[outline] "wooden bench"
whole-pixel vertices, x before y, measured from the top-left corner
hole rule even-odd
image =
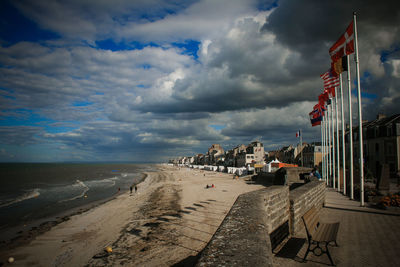
[[[310,251],[316,256],[320,256],[325,253],[327,254],[330,261],[333,266],[334,264],[328,249],[328,245],[332,242],[338,247],[336,240],[339,227],[339,222],[333,223],[321,223],[319,219],[319,213],[316,207],[314,206],[301,217],[304,223],[307,235],[308,242],[308,246],[307,251],[302,261],[306,261],[307,256]],[[324,245],[324,249],[321,245]]]

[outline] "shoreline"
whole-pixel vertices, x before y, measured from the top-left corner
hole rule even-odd
[[[171,266],[175,264],[183,263],[188,259],[193,259],[207,244],[231,208],[238,195],[264,187],[260,185],[248,184],[241,180],[232,179],[231,174],[208,172],[197,170],[158,165],[157,172],[148,172],[148,176],[139,186],[137,194],[124,193],[107,202],[75,216],[71,216],[69,220],[58,224],[45,233],[38,235],[27,244],[0,253],[0,260],[2,264],[10,257],[14,257],[15,261],[12,266],[23,266],[29,264],[45,266],[112,266],[121,264],[131,266]],[[112,247],[112,254],[104,251],[106,246]],[[207,185],[215,184],[214,188],[206,188]]]
[[[0,250],[9,249],[13,249],[27,244],[33,240],[38,236],[43,234],[49,231],[54,227],[61,223],[68,221],[71,217],[76,216],[89,211],[117,198],[119,196],[126,193],[117,192],[113,195],[104,199],[96,200],[78,207],[74,207],[65,211],[62,211],[51,216],[46,217],[34,220],[29,222],[25,224],[21,224],[11,227],[2,230],[1,233],[10,236],[0,241]],[[137,185],[145,181],[148,176],[148,172],[143,172],[139,181],[136,185]]]

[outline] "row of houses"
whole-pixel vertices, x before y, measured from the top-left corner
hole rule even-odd
[[[257,165],[264,165],[265,161],[265,154],[264,147],[262,143],[258,141],[254,141],[246,146],[242,144],[231,149],[225,152],[221,145],[217,144],[213,144],[208,150],[205,154],[198,154],[194,156],[176,158],[169,161],[171,163],[175,164],[198,165],[204,165],[232,167],[236,167],[238,168]]]
[[[219,166],[240,168],[245,167],[262,168],[274,160],[284,163],[306,167],[311,167],[320,166],[322,159],[322,149],[321,142],[317,142],[309,143],[303,142],[302,146],[298,145],[290,145],[274,151],[265,152],[263,143],[255,141],[246,146],[242,144],[226,151],[218,144],[213,144],[205,154],[199,154],[189,157],[182,157],[168,161],[173,164]],[[374,177],[378,177],[383,165],[387,165],[390,171],[390,176],[395,177],[399,175],[400,165],[400,113],[389,117],[379,114],[375,120],[363,122],[364,157],[365,167]],[[353,127],[353,159],[356,166],[359,159],[359,144],[358,127]],[[349,127],[347,127],[345,134],[346,156],[347,166],[349,166]],[[340,142],[340,151],[342,151],[342,143]]]

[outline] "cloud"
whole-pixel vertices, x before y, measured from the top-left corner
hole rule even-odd
[[[35,144],[39,142],[39,138],[42,133],[43,135],[43,129],[39,127],[25,126],[0,126],[0,144],[8,145],[25,146]]]
[[[0,127],[1,139],[7,152],[13,153],[11,146],[42,147],[51,155],[59,154],[58,161],[76,158],[91,160],[161,160],[180,155],[190,155],[204,151],[213,143],[220,143],[227,149],[235,145],[261,139],[267,148],[276,148],[298,141],[292,136],[300,128],[306,141],[319,140],[319,130],[310,126],[308,115],[322,90],[322,81],[318,76],[329,68],[328,48],[342,34],[352,17],[352,10],[358,8],[361,78],[364,118],[374,118],[378,110],[389,115],[397,112],[400,99],[399,13],[396,2],[387,0],[387,5],[371,1],[312,1],[298,2],[281,0],[276,4],[272,1],[125,1],[105,1],[21,1],[12,3],[25,16],[43,29],[55,32],[60,39],[37,42],[24,41],[0,46],[0,93],[3,122]],[[109,39],[118,49],[109,50],[98,44]],[[353,64],[352,83],[354,87],[355,70]],[[178,44],[194,42],[193,47]],[[18,125],[12,124],[13,119],[17,119]],[[31,158],[39,157],[32,152]]]

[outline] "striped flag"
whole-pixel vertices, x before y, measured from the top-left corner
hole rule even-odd
[[[301,135],[301,131],[300,130],[296,132],[296,138],[300,137]]]
[[[321,125],[322,117],[322,113],[320,109],[318,108],[314,109],[314,110],[310,112],[310,119],[312,127],[319,125]]]
[[[339,86],[340,84],[339,76],[335,75],[332,71],[331,69],[325,73],[320,75],[321,77],[324,81],[324,89],[328,90],[330,88]]]

